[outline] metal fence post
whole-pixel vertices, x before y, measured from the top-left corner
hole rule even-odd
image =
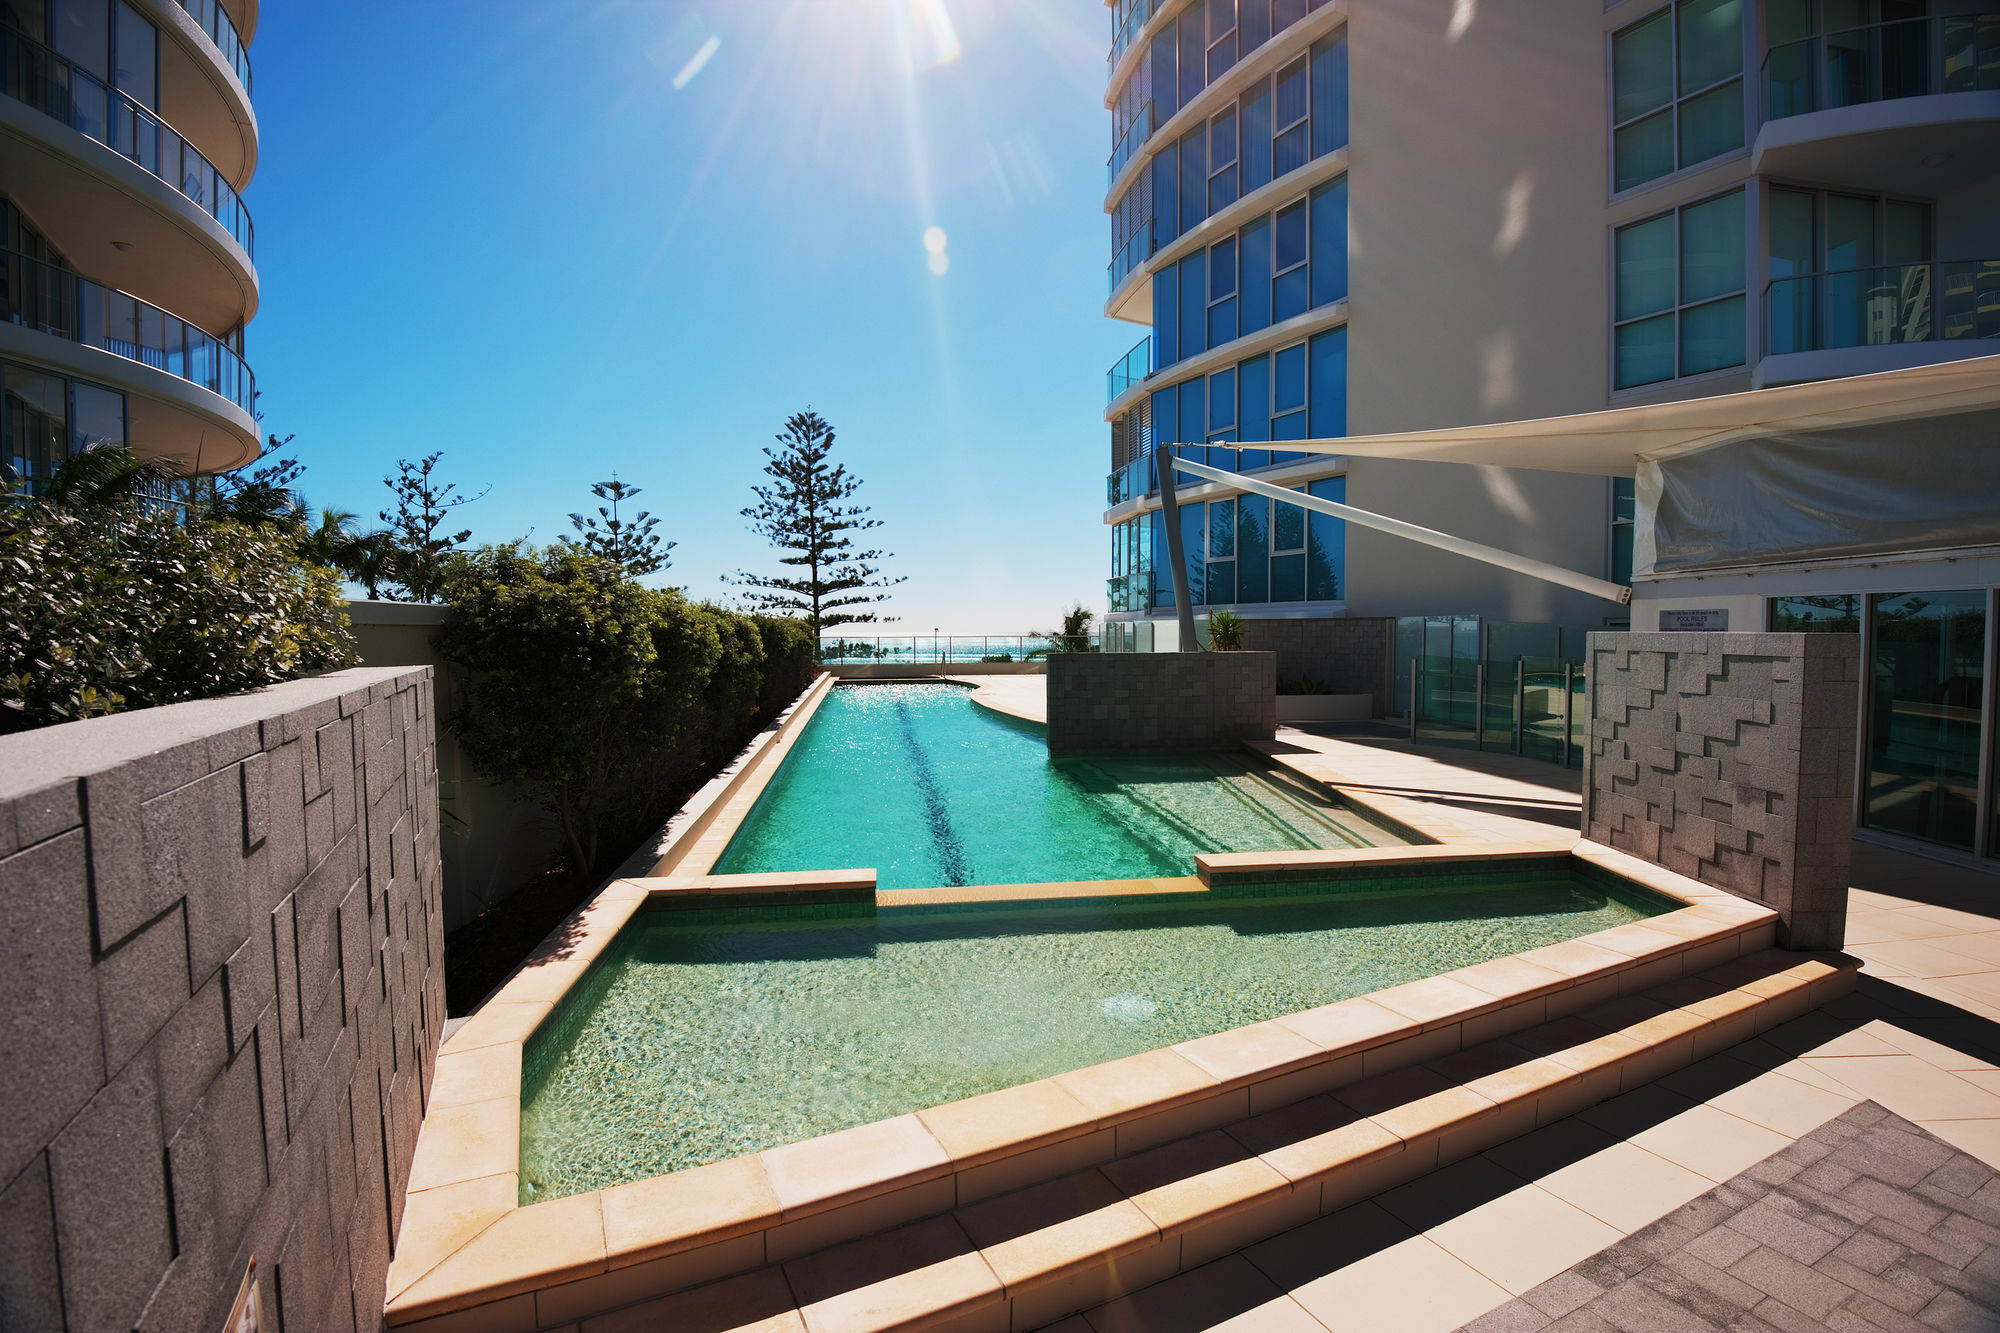
[[[1567,769],[1571,767],[1570,750],[1573,731],[1573,664],[1565,663],[1564,670],[1564,701],[1563,708],[1562,761],[1563,767]]]
[[[1523,658],[1516,658],[1514,709],[1513,717],[1514,723],[1514,751],[1516,755],[1524,754],[1525,704],[1525,663]]]
[[[1485,727],[1486,685],[1486,664],[1483,658],[1476,664],[1475,675],[1475,704],[1474,711],[1475,733],[1475,751],[1483,751]]]
[[[1408,711],[1408,738],[1413,744],[1417,738],[1417,719],[1418,715],[1420,682],[1419,669],[1420,657],[1412,657],[1410,664],[1410,694]]]

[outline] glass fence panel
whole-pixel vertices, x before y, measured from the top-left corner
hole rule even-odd
[[[1941,92],[1979,91],[2000,88],[2000,14],[1976,14],[1927,18],[1913,18],[1849,28],[1772,47],[1763,64],[1766,119],[1777,119],[1814,111]]]

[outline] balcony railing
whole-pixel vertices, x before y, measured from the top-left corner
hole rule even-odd
[[[1107,405],[1152,374],[1152,340],[1150,335],[1141,340],[1107,372]]]
[[[1767,119],[1777,119],[1821,110],[1927,94],[2000,89],[2000,13],[1906,19],[1863,26],[1802,39],[1771,48],[1763,64]]]
[[[4,275],[5,292],[0,292],[0,314],[9,322],[98,349],[163,371],[216,393],[254,416],[256,391],[253,373],[234,350],[199,328],[142,300],[48,263],[0,249],[0,275]]]
[[[252,79],[249,53],[234,23],[218,0],[175,0],[178,4],[212,40],[223,59],[235,72],[247,95],[251,91]]]
[[[1112,507],[1153,493],[1154,486],[1152,458],[1148,455],[1132,460],[1107,476],[1107,507]]]
[[[1116,32],[1107,61],[1108,68],[1114,68],[1141,29],[1159,8],[1159,0],[1132,0],[1130,10]]]
[[[1151,136],[1154,128],[1154,103],[1148,99],[1140,108],[1115,145],[1107,165],[1107,189],[1114,184],[1123,168]]]
[[[1894,344],[2000,338],[2000,260],[1930,262],[1813,274],[1774,280],[1766,287],[1766,341],[1769,354]]]
[[[1143,570],[1107,580],[1107,605],[1110,612],[1129,612],[1146,611],[1152,609],[1153,593],[1153,572]]]
[[[162,180],[207,212],[250,254],[254,256],[254,230],[250,216],[233,187],[204,156],[156,114],[21,33],[0,26],[0,93],[25,103],[118,152]]]
[[[924,667],[945,667],[986,662],[1020,662],[1044,660],[1052,651],[1097,651],[1100,637],[1091,634],[1060,639],[1047,635],[854,637],[850,636],[822,637],[819,642],[819,659],[822,664],[878,663]]]
[[[1155,237],[1156,221],[1150,218],[1144,221],[1113,258],[1108,268],[1108,294],[1115,293],[1127,276],[1156,253]]]

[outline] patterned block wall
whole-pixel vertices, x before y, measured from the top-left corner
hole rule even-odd
[[[0,1328],[44,1331],[219,1330],[254,1255],[268,1323],[289,1333],[380,1328],[386,1273],[444,1016],[440,869],[431,671],[390,667],[344,672],[248,694],[85,721],[0,739],[0,1092]]]
[[[1233,748],[1245,740],[1274,738],[1276,727],[1276,657],[1269,652],[1057,654],[1048,659],[1048,746],[1051,753],[1084,753],[1144,749]]]
[[[1391,694],[1390,656],[1395,621],[1381,618],[1245,618],[1243,644],[1246,649],[1276,653],[1278,678],[1286,680],[1307,674],[1327,683],[1333,694],[1369,694],[1372,699],[1372,716],[1381,717],[1388,713]]]
[[[1780,943],[1795,949],[1838,949],[1843,944],[1849,873],[1859,681],[1859,640],[1854,634],[1591,633],[1589,655],[1590,731],[1583,782],[1585,836],[1772,907],[1780,913]]]

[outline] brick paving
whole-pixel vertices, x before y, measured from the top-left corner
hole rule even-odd
[[[1965,1333],[2000,1329],[2000,1173],[1869,1100],[1864,1101],[1731,1180],[1464,1327],[1467,1333],[1856,1333]]]

